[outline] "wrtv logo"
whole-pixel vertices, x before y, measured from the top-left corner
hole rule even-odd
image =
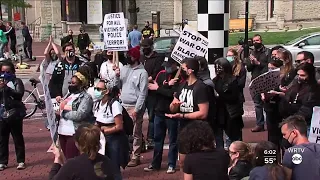
[[[290,154],[294,154],[292,156],[292,162],[297,165],[302,163],[303,160],[302,155],[304,153],[305,149],[303,148],[289,148],[288,151]]]

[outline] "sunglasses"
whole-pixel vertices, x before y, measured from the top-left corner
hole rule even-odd
[[[100,92],[100,91],[104,91],[105,89],[104,88],[94,87],[94,90],[96,90]]]

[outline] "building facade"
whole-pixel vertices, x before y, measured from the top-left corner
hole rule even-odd
[[[257,28],[260,29],[266,24],[274,23],[275,28],[280,28],[286,23],[298,21],[311,20],[315,21],[320,20],[320,7],[317,1],[311,0],[249,0],[249,15],[254,18],[256,23],[258,24]],[[61,27],[61,31],[64,33],[69,29],[78,30],[82,23],[86,23],[88,17],[87,10],[87,0],[41,0],[37,1],[31,0],[25,0],[33,7],[26,10],[26,20],[28,24],[35,24],[39,26],[55,25],[56,26]],[[141,30],[145,22],[148,21],[152,22],[152,11],[160,11],[160,29],[173,29],[177,28],[177,24],[181,23],[183,19],[188,19],[190,25],[196,28],[197,26],[197,0],[136,0],[137,7],[139,7],[139,12],[137,13],[138,25]],[[102,15],[111,12],[124,12],[126,18],[130,19],[128,10],[129,0],[102,0]],[[230,0],[230,19],[243,18],[245,5],[243,0]],[[43,33],[42,30],[39,34]]]

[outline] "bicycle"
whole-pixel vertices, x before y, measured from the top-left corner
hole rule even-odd
[[[25,90],[25,96],[27,93],[27,97],[22,101],[24,104],[27,110],[27,114],[25,117],[25,119],[30,117],[33,115],[34,115],[38,108],[42,111],[42,114],[44,118],[46,115],[44,111],[43,111],[45,108],[45,103],[44,98],[45,94],[40,94],[39,90],[37,86],[37,85],[41,82],[33,78],[32,77],[29,81],[34,88],[32,91],[28,90]],[[34,106],[29,113],[28,110],[31,109],[26,106],[29,105]],[[29,102],[27,101],[32,100]]]

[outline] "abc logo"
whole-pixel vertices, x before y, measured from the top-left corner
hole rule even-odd
[[[300,164],[301,164],[302,160],[302,156],[299,154],[294,154],[292,157],[292,162],[297,165]]]

